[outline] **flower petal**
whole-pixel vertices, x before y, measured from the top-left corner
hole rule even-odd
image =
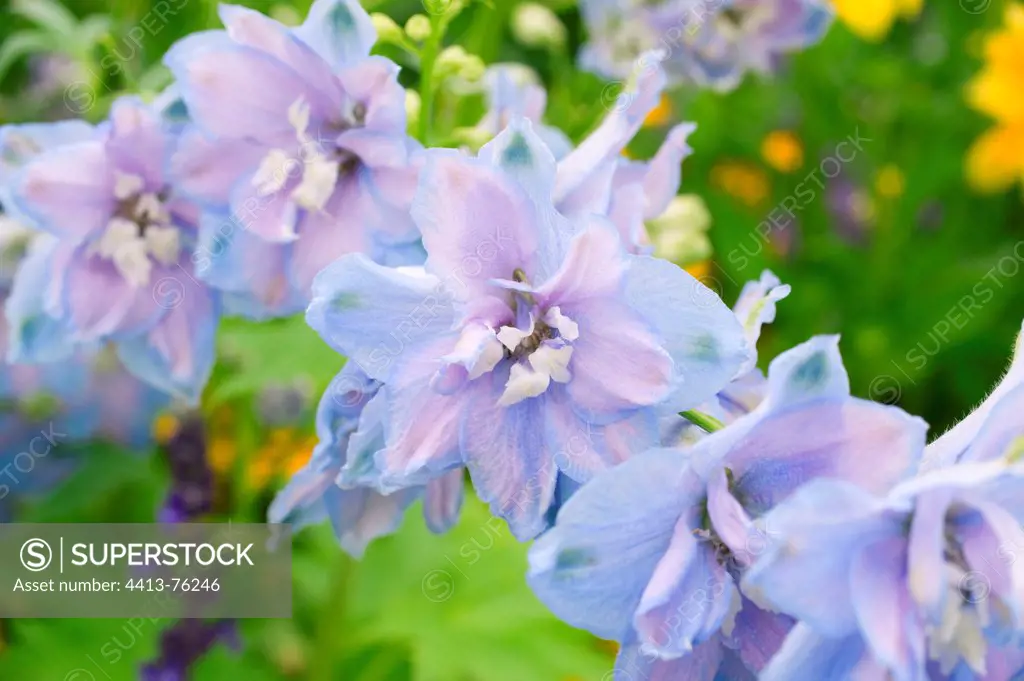
[[[861,637],[857,634],[835,637],[821,635],[809,626],[801,623],[796,625],[787,637],[781,648],[759,677],[759,681],[804,681],[811,679],[818,681],[873,681],[886,678],[888,674],[887,670],[871,658]]]
[[[299,73],[270,54],[235,43],[223,31],[208,31],[190,35],[177,42],[164,57],[164,62],[175,75],[192,119],[207,132],[227,138],[249,138],[272,148],[290,148],[296,146],[296,132],[289,119],[288,110],[294,103],[301,100],[309,104],[313,121],[320,121],[335,110],[333,102],[323,91],[308,84]]]
[[[673,370],[672,359],[637,315],[624,304],[613,300],[591,299],[582,304],[563,304],[563,311],[579,324],[580,336],[573,344],[573,354],[570,366],[572,378],[568,385],[574,408],[581,417],[600,423],[618,419],[639,408],[658,404],[669,394]]]
[[[681,163],[692,151],[687,142],[687,137],[695,131],[696,125],[692,123],[681,123],[671,129],[665,140],[648,165],[642,181],[646,201],[644,219],[653,219],[664,213],[671,201],[678,194],[681,177]]]
[[[719,640],[714,639],[696,646],[691,654],[673,659],[662,659],[639,644],[623,647],[616,660],[614,676],[611,681],[705,681],[714,681],[719,678],[718,673],[723,661],[725,652]],[[728,681],[748,681],[748,679],[730,676]]]
[[[513,534],[522,541],[533,538],[547,527],[546,515],[553,498],[557,471],[552,454],[545,446],[543,429],[539,427],[543,422],[546,399],[540,398],[527,399],[503,408],[497,406],[504,389],[504,375],[496,371],[472,383],[463,396],[467,406],[460,433],[460,446],[479,498],[490,505],[492,513],[506,520]]]
[[[178,139],[177,146],[171,158],[169,172],[175,183],[176,190],[185,194],[193,200],[217,207],[226,206],[230,199],[232,188],[243,177],[247,177],[259,164],[267,149],[245,138],[211,138],[195,126],[190,126]]]
[[[673,361],[671,392],[663,407],[665,411],[677,412],[695,407],[707,401],[728,384],[748,358],[749,352],[740,326],[735,316],[713,292],[676,265],[666,261],[645,256],[631,256],[625,280],[627,303],[643,317]]]
[[[512,279],[516,270],[521,269],[529,276],[535,276],[541,228],[535,207],[521,187],[504,174],[483,161],[466,158],[454,152],[432,151],[428,155],[412,210],[413,217],[422,232],[424,245],[428,253],[427,268],[445,281],[448,289],[460,300],[487,294],[492,290],[491,279]]]
[[[557,616],[573,626],[585,629],[602,638],[623,641],[632,633],[632,621],[642,595],[670,543],[676,523],[684,512],[702,494],[702,485],[686,470],[686,456],[674,450],[651,450],[599,475],[573,495],[560,511],[555,526],[536,541],[530,551],[528,581],[537,595]]]
[[[640,639],[647,647],[663,657],[674,657],[689,654],[694,646],[706,640],[718,631],[730,608],[732,600],[739,597],[733,581],[710,544],[701,542],[694,534],[698,520],[688,512],[677,522],[671,541],[665,554],[659,562],[643,594],[634,621]]]
[[[4,312],[8,326],[7,351],[6,361],[14,363],[21,362],[50,362],[69,357],[74,347],[65,325],[47,313],[45,303],[46,290],[53,277],[51,266],[53,253],[58,245],[56,238],[46,235],[39,235],[30,243],[28,253],[20,263],[9,293],[5,302]]]
[[[876,660],[892,672],[894,678],[913,678],[915,670],[923,668],[925,659],[924,636],[906,586],[907,545],[903,537],[883,539],[862,548],[853,559],[850,579],[852,602],[862,633]]]
[[[388,446],[376,455],[376,468],[381,473],[377,485],[385,491],[415,484],[424,484],[462,465],[459,446],[459,427],[466,404],[463,394],[446,395],[438,393],[432,386],[439,364],[439,358],[450,352],[457,340],[452,334],[407,350],[392,357],[384,356],[385,362],[394,362],[383,390],[387,397],[389,416],[385,440]]]
[[[225,300],[225,307],[247,317],[258,319],[291,315],[302,311],[308,303],[308,295],[301,295],[290,286],[287,267],[288,245],[265,241],[247,230],[237,219],[227,214],[209,211],[204,212],[200,220],[199,241],[192,256],[193,267],[198,278],[219,290],[231,295],[230,301]]]
[[[27,216],[41,227],[64,239],[80,242],[89,238],[105,228],[116,208],[114,193],[114,171],[102,143],[98,141],[85,141],[57,147],[34,158],[14,179],[13,199],[16,210]]]
[[[148,329],[166,314],[167,308],[161,305],[159,298],[168,291],[159,292],[157,286],[168,284],[159,276],[154,276],[150,286],[136,287],[129,283],[110,261],[94,255],[86,255],[87,246],[77,247],[62,242],[54,251],[54,287],[59,293],[59,300],[55,301],[56,307],[48,307],[48,311],[70,325],[77,340],[89,341],[112,336],[123,337],[133,335]],[[181,290],[172,284],[167,288]]]
[[[152,294],[158,306],[166,308],[167,312],[157,324],[145,334],[125,339],[118,346],[119,356],[130,371],[152,385],[171,394],[179,396],[193,404],[198,402],[213,367],[215,356],[215,335],[220,313],[219,302],[215,293],[195,280],[184,266],[178,271],[167,270],[156,282]]]
[[[419,346],[438,337],[449,335],[454,321],[452,307],[435,277],[424,274],[417,275],[377,265],[361,254],[351,254],[342,257],[322,271],[314,280],[312,301],[307,312],[307,321],[331,346],[357,363],[372,377],[386,382],[396,363]],[[424,361],[438,362],[443,353]]]
[[[369,16],[357,0],[316,0],[311,7],[304,23],[295,31],[295,35],[308,45],[330,64],[335,67],[349,65],[368,56],[371,49],[377,39],[376,31]]]
[[[765,518],[772,539],[761,557],[744,575],[742,589],[745,595],[759,604],[797,617],[822,634],[831,637],[843,637],[857,630],[857,624],[849,578],[851,561],[863,547],[881,539],[902,535],[902,517],[887,513],[883,503],[857,486],[837,480],[815,480],[802,488]]]
[[[463,468],[458,468],[447,473],[435,480],[430,481],[426,486],[423,503],[423,511],[427,526],[431,531],[439,534],[446,532],[457,523],[463,500],[465,485]]]

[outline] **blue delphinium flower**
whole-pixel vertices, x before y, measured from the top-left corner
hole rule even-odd
[[[268,512],[268,523],[291,523],[296,528],[329,519],[341,546],[353,556],[360,557],[371,540],[397,530],[407,507],[422,497],[424,518],[431,531],[440,533],[448,530],[458,518],[463,496],[463,470],[458,468],[422,486],[400,489],[388,495],[381,494],[370,487],[347,482],[343,489],[338,481],[343,469],[348,472],[347,479],[357,480],[372,469],[376,452],[383,450],[387,405],[379,383],[362,372],[355,363],[349,363],[335,378],[322,397],[317,413],[317,433],[319,441],[308,464],[298,472],[274,500]]]
[[[707,290],[672,263],[626,253],[613,226],[596,215],[569,223],[553,209],[551,194],[556,162],[525,120],[516,120],[474,159],[448,150],[431,150],[412,209],[428,254],[425,269],[387,269],[360,255],[345,256],[318,275],[307,319],[325,340],[381,383],[387,406],[386,448],[375,456],[381,490],[423,483],[466,464],[479,494],[525,540],[545,528],[559,471],[579,482],[655,442],[658,410],[675,411],[697,405],[726,385],[746,359],[748,352],[739,323],[724,304],[696,305],[693,300]]]
[[[162,390],[196,401],[212,367],[214,333],[219,315],[219,296],[193,277],[191,251],[195,241],[196,206],[178,195],[166,167],[177,140],[178,126],[164,121],[155,111],[130,97],[115,101],[108,121],[92,129],[90,136],[65,143],[37,142],[46,138],[46,130],[13,126],[3,129],[1,153],[28,140],[38,153],[20,159],[21,167],[11,174],[6,193],[17,217],[57,238],[44,254],[30,258],[19,268],[7,313],[14,334],[31,337],[53,319],[63,328],[67,338],[79,345],[113,340],[127,369]],[[68,124],[54,124],[53,137],[63,141]],[[16,352],[34,343],[12,344]]]
[[[557,160],[563,157],[572,149],[572,143],[560,129],[542,124],[547,102],[547,93],[541,84],[537,82],[537,75],[528,67],[511,62],[489,66],[484,77],[487,98],[488,110],[478,125],[492,136],[498,135],[514,117],[528,118],[534,125],[535,132],[549,148]]]
[[[1024,543],[1024,467],[1017,465],[1024,441],[1024,386],[1006,395],[1001,406],[1013,409],[988,420],[979,434],[978,446],[969,460],[926,473],[895,488],[887,498],[879,498],[841,481],[815,481],[770,513],[766,520],[777,537],[745,577],[744,588],[762,603],[801,619],[761,678],[771,681],[812,679],[831,680],[889,678],[899,681],[946,677],[957,681],[1015,678],[1024,667],[1024,656],[1016,642],[1024,626],[1024,565],[1014,558]]]
[[[774,541],[775,527],[762,516],[813,478],[838,478],[882,494],[913,471],[924,445],[925,424],[898,409],[852,398],[835,337],[818,337],[777,357],[770,366],[766,398],[756,409],[688,449],[656,449],[635,457],[589,482],[563,507],[553,528],[538,539],[530,552],[529,582],[541,600],[566,622],[623,644],[615,678],[685,679],[752,678],[766,663],[793,622],[788,617],[760,610],[737,586],[744,569]]]
[[[585,0],[580,6],[591,37],[579,58],[583,67],[610,78],[626,78],[635,60],[648,50],[659,49],[666,54],[666,67],[673,83],[689,83],[724,90],[735,88],[747,71],[770,71],[778,57],[784,53],[805,48],[819,41],[830,26],[833,12],[827,0],[625,0]]]
[[[356,0],[316,0],[302,26],[291,29],[251,9],[221,4],[219,14],[227,30],[196,33],[176,43],[164,59],[177,78],[178,91],[195,125],[186,134],[172,165],[183,178],[179,188],[204,205],[200,246],[195,257],[198,275],[226,292],[231,309],[257,318],[295,313],[308,303],[312,279],[323,267],[344,253],[360,252],[388,265],[421,263],[423,256],[408,210],[416,185],[418,144],[406,135],[405,91],[397,81],[398,67],[387,58],[368,55],[377,37],[369,17]]]
[[[659,54],[647,53],[639,61],[623,91],[608,103],[611,109],[594,131],[558,163],[553,198],[558,211],[571,219],[593,214],[605,215],[616,227],[631,253],[648,254],[652,251],[645,223],[662,215],[678,192],[681,179],[681,164],[691,151],[686,139],[697,127],[691,123],[681,123],[670,129],[663,144],[650,161],[635,161],[624,158],[623,151],[640,129],[649,113],[659,104],[666,78]]]

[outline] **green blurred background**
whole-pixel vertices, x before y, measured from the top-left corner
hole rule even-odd
[[[898,21],[884,39],[867,42],[838,21],[822,44],[783,62],[774,78],[750,77],[732,94],[676,90],[629,150],[637,158],[651,155],[673,121],[695,120],[694,153],[684,164],[683,192],[703,197],[711,213],[712,261],[685,263],[731,303],[744,282],[769,267],[794,289],[761,341],[762,362],[814,334],[839,332],[855,395],[897,404],[927,419],[936,435],[966,413],[999,378],[1024,314],[1024,216],[1019,189],[990,195],[974,194],[965,179],[964,160],[971,143],[992,123],[965,104],[964,86],[982,67],[983,36],[1000,25],[1005,4],[996,1],[973,13],[956,2],[932,2],[914,20]],[[442,538],[431,537],[413,511],[400,534],[376,543],[361,564],[344,559],[326,527],[302,532],[296,543],[294,620],[242,622],[242,651],[217,648],[196,667],[195,679],[311,679],[454,681],[599,681],[611,665],[612,649],[559,623],[532,596],[524,583],[525,548],[473,501],[456,531]],[[213,0],[174,0],[170,22],[145,25],[158,0],[67,0],[64,6],[30,0],[15,7],[0,0],[0,123],[71,117],[76,108],[97,120],[112,97],[124,91],[156,92],[170,80],[158,62],[168,45],[186,33],[219,26]],[[258,521],[283,478],[309,455],[315,399],[342,362],[298,318],[257,325],[233,320],[222,325],[220,361],[204,401],[211,461],[218,476],[217,519]],[[0,678],[81,681],[135,679],[139,663],[155,656],[163,621],[4,621],[0,641]],[[605,82],[571,68],[571,55],[585,37],[574,2],[548,2],[568,28],[568,51],[524,47],[511,30],[512,0],[473,3],[455,22],[447,39],[488,62],[519,61],[534,67],[550,90],[546,120],[578,140],[604,115]],[[169,479],[164,458],[98,446],[87,451],[82,468],[56,491],[21,505],[18,520],[151,522]],[[450,129],[475,123],[484,106],[478,97],[441,99],[439,118]],[[306,401],[287,420],[268,423],[261,410],[271,389],[296,390]],[[302,20],[309,2],[243,2],[290,24]],[[402,22],[423,6],[401,0],[363,3]],[[407,67],[402,82],[416,84],[416,66],[385,46],[384,51]],[[101,66],[112,52],[127,62],[115,70]],[[796,218],[781,219],[788,204]]]

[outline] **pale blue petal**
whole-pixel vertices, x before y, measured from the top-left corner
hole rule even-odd
[[[764,523],[768,540],[760,559],[746,572],[742,584],[742,591],[755,602],[797,617],[825,635],[840,638],[858,629],[849,576],[851,562],[864,547],[882,539],[902,536],[905,516],[890,511],[883,502],[854,485],[843,481],[819,479],[807,484],[765,517]]]
[[[742,329],[734,314],[713,292],[679,267],[670,262],[645,256],[631,256],[625,284],[625,295],[629,304],[644,317],[658,336],[674,362],[671,396],[664,402],[664,410],[676,412],[696,407],[724,388],[748,359],[749,353]]]
[[[372,47],[377,39],[376,31],[369,16],[357,0],[315,0],[303,24],[294,31],[295,35],[312,48],[329,63],[337,68],[350,65],[368,56]]]
[[[536,541],[530,552],[528,581],[539,598],[559,617],[573,626],[586,629],[602,638],[625,641],[632,633],[632,620],[645,589],[667,549],[679,519],[702,495],[702,485],[687,472],[685,455],[676,450],[654,450],[634,457],[618,467],[599,475],[572,496],[558,514],[556,525]]]
[[[875,681],[886,678],[886,671],[872,660],[861,637],[856,634],[843,637],[829,638],[819,634],[805,624],[797,624],[786,639],[782,647],[760,676],[760,681],[865,681]]]
[[[388,268],[374,263],[362,254],[351,254],[342,257],[317,275],[313,285],[313,299],[306,313],[307,322],[337,351],[347,356],[372,377],[386,382],[397,364],[409,353],[415,352],[420,344],[448,333],[453,326],[454,312],[451,302],[438,279],[426,274]]]
[[[449,472],[437,479],[429,482],[426,486],[423,499],[423,513],[427,526],[432,532],[440,534],[448,531],[457,523],[463,501],[465,486],[463,469],[459,468]]]
[[[544,415],[547,400],[543,396],[525,400],[506,407],[496,406],[503,392],[507,376],[494,372],[475,381],[463,391],[466,408],[460,430],[460,447],[479,499],[490,505],[492,513],[506,520],[514,536],[522,541],[534,538],[547,527],[547,512],[553,500],[557,471],[552,452],[545,446]]]
[[[536,133],[529,120],[521,117],[514,117],[509,122],[506,128],[480,149],[479,158],[503,170],[523,186],[539,206],[551,205],[551,194],[556,172],[556,163],[551,151]]]
[[[725,656],[725,651],[719,639],[715,638],[703,644],[698,645],[691,654],[671,660],[661,659],[651,651],[638,644],[623,647],[616,660],[614,678],[607,681],[718,681],[718,673]],[[748,681],[741,677],[728,679],[727,681]]]
[[[48,235],[40,235],[33,240],[25,257],[20,264],[5,305],[5,313],[8,326],[8,347],[7,362],[51,362],[69,357],[73,349],[70,332],[63,323],[49,315],[45,310],[45,292],[51,280],[50,257],[57,241]]]

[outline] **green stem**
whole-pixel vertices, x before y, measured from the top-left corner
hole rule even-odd
[[[420,67],[421,65],[419,90],[421,105],[418,129],[419,140],[426,146],[430,146],[434,109],[434,93],[435,85],[434,78],[435,64],[440,51],[444,33],[447,23],[444,18],[431,15],[431,33],[424,43],[421,54]]]
[[[721,421],[705,413],[694,410],[679,412],[679,415],[710,434],[721,429],[725,426]]]
[[[347,604],[353,569],[353,560],[342,553],[340,564],[331,581],[330,592],[317,626],[313,646],[313,657],[310,665],[308,679],[312,681],[332,681],[335,677],[335,655],[338,650],[338,642],[342,640],[345,625]]]

